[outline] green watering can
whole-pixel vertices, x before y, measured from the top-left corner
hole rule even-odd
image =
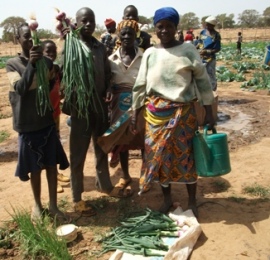
[[[207,125],[204,129],[203,133],[196,131],[193,139],[193,143],[194,157],[197,174],[202,177],[213,177],[223,175],[229,173],[231,170],[229,152],[228,147],[227,134],[223,133],[217,133],[216,129],[213,127],[212,134],[208,134],[208,130]]]

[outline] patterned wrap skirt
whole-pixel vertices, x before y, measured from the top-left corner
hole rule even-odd
[[[167,185],[170,183],[176,183],[191,184],[196,182],[198,177],[196,173],[193,152],[192,140],[197,129],[197,121],[193,102],[187,103],[178,103],[166,100],[159,97],[148,97],[145,110],[146,127],[145,132],[145,161],[142,166],[140,181],[140,188],[142,192],[152,181],[156,181],[163,185]]]
[[[28,173],[34,173],[40,171],[46,167],[56,167],[57,163],[62,171],[63,170],[69,167],[69,163],[57,133],[55,125],[53,125],[37,131],[26,133],[20,133],[18,139],[19,143],[18,160],[15,176],[19,177],[21,181],[27,181],[30,179]]]

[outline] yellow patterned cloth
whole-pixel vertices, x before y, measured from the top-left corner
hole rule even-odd
[[[196,174],[192,142],[197,126],[197,121],[193,102],[185,103],[178,103],[166,100],[159,97],[151,97],[147,99],[150,101],[146,106],[147,113],[160,116],[171,114],[171,118],[162,124],[153,124],[146,119],[145,146],[145,162],[142,167],[140,182],[140,187],[142,191],[146,185],[153,181],[157,181],[165,185],[173,182],[189,184],[197,182],[197,174]]]

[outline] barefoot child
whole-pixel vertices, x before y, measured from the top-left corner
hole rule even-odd
[[[60,90],[61,74],[59,65],[54,63],[53,65],[55,82],[53,88],[50,93],[50,99],[52,103],[53,109],[53,117],[55,122],[56,128],[59,137],[60,139],[60,117],[61,111],[60,106],[60,102],[63,95]],[[51,40],[47,40],[42,42],[43,50],[43,55],[47,57],[53,61],[53,63],[56,59],[57,55],[57,47],[55,43]],[[69,182],[70,180],[69,178],[58,172],[57,173],[57,180],[63,182]],[[60,193],[64,191],[62,186],[61,186],[58,181],[57,188],[57,192]]]
[[[12,107],[13,117],[13,129],[19,133],[18,139],[19,143],[18,160],[15,176],[19,177],[21,181],[27,181],[30,179],[31,186],[34,198],[34,204],[31,215],[32,219],[41,218],[42,214],[44,210],[41,201],[41,171],[45,168],[48,185],[49,195],[49,212],[54,216],[62,218],[66,216],[57,208],[57,164],[60,164],[60,169],[66,169],[69,165],[67,158],[57,134],[52,112],[48,107],[44,112],[44,116],[38,113],[36,101],[37,95],[36,67],[37,61],[43,58],[50,72],[54,66],[51,60],[43,56],[42,46],[33,46],[33,43],[29,26],[27,23],[20,23],[17,29],[17,39],[21,46],[22,50],[18,56],[7,60],[6,69],[10,84],[9,99]],[[53,86],[53,82],[51,80],[49,88]]]

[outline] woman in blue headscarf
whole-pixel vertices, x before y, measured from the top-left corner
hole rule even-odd
[[[205,124],[209,124],[210,130],[215,123],[213,118],[211,105],[214,99],[209,79],[204,65],[202,64],[199,53],[193,45],[186,43],[180,43],[175,37],[180,17],[177,11],[171,7],[164,7],[156,11],[154,17],[155,32],[160,41],[160,43],[146,50],[143,56],[140,68],[133,90],[133,101],[132,105],[133,113],[131,129],[136,134],[137,124],[137,116],[140,110],[144,108],[144,116],[146,120],[145,147],[145,164],[143,164],[140,181],[140,187],[142,192],[145,185],[153,181],[158,181],[161,185],[164,197],[164,201],[160,208],[160,212],[167,213],[172,205],[171,192],[171,183],[181,183],[186,184],[189,197],[188,206],[194,213],[197,217],[196,198],[196,188],[197,176],[195,168],[192,143],[192,139],[197,128],[197,121],[194,106],[194,101],[198,99],[206,110]]]

